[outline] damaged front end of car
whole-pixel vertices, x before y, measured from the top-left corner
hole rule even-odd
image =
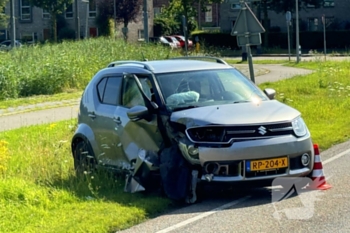
[[[196,190],[199,175],[198,158],[198,150],[196,155],[196,148],[187,149],[188,140],[185,131],[186,127],[182,124],[171,122],[169,114],[160,114],[158,110],[158,106],[147,97],[143,91],[137,77],[129,74],[127,78],[133,78],[136,82],[146,102],[148,107],[136,106],[128,110],[128,115],[129,119],[137,124],[138,121],[144,119],[147,121],[157,119],[158,125],[161,129],[162,133],[162,137],[164,141],[158,149],[153,151],[141,147],[142,142],[135,141],[125,142],[129,144],[137,145],[138,150],[133,150],[134,156],[127,156],[131,158],[129,168],[124,170],[125,175],[126,173],[124,191],[131,193],[150,190],[157,190],[161,189],[164,194],[168,197],[175,200],[186,200],[187,203],[193,203],[197,201]],[[129,147],[125,144],[124,150],[125,154],[131,153],[125,150]],[[194,164],[188,161],[192,156]],[[146,139],[138,137],[137,140],[144,140]],[[150,116],[154,113],[154,117]]]
[[[166,131],[171,143],[163,147],[157,152],[140,149],[136,159],[126,174],[124,191],[127,192],[132,193],[149,190],[159,190],[160,187],[162,191],[168,198],[175,200],[183,200],[187,203],[195,203],[197,199],[196,191],[201,167],[200,168],[198,157],[198,151],[187,138],[181,126],[180,128],[178,124],[169,124],[169,117],[164,116],[163,120],[167,122]]]

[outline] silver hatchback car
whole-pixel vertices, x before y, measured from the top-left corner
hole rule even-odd
[[[312,173],[314,161],[313,145],[309,131],[298,111],[274,99],[276,92],[272,89],[261,90],[239,71],[219,58],[207,57],[185,57],[156,61],[121,61],[113,62],[96,74],[87,86],[82,96],[78,118],[78,126],[72,140],[72,152],[77,173],[90,172],[103,166],[126,176],[125,192],[142,191],[157,186],[161,187],[169,198],[186,200],[190,203],[197,201],[196,188],[198,182],[215,182],[224,183],[258,181],[270,181],[278,177],[305,177]]]

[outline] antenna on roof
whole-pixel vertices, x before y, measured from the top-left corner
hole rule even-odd
[[[145,58],[143,52],[141,52],[143,59],[143,61],[147,61],[149,60]]]

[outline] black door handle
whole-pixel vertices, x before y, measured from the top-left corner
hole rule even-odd
[[[116,124],[121,124],[122,122],[120,118],[121,117],[114,117],[113,120]]]
[[[94,112],[90,112],[89,111],[88,116],[93,119],[97,117],[96,116]]]

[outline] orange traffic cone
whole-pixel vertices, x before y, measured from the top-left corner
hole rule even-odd
[[[332,188],[332,186],[326,183],[326,180],[323,171],[323,167],[322,162],[320,157],[319,148],[317,144],[314,144],[314,167],[312,173],[312,178],[311,176],[312,181],[307,188],[307,189],[316,190],[326,190]]]

